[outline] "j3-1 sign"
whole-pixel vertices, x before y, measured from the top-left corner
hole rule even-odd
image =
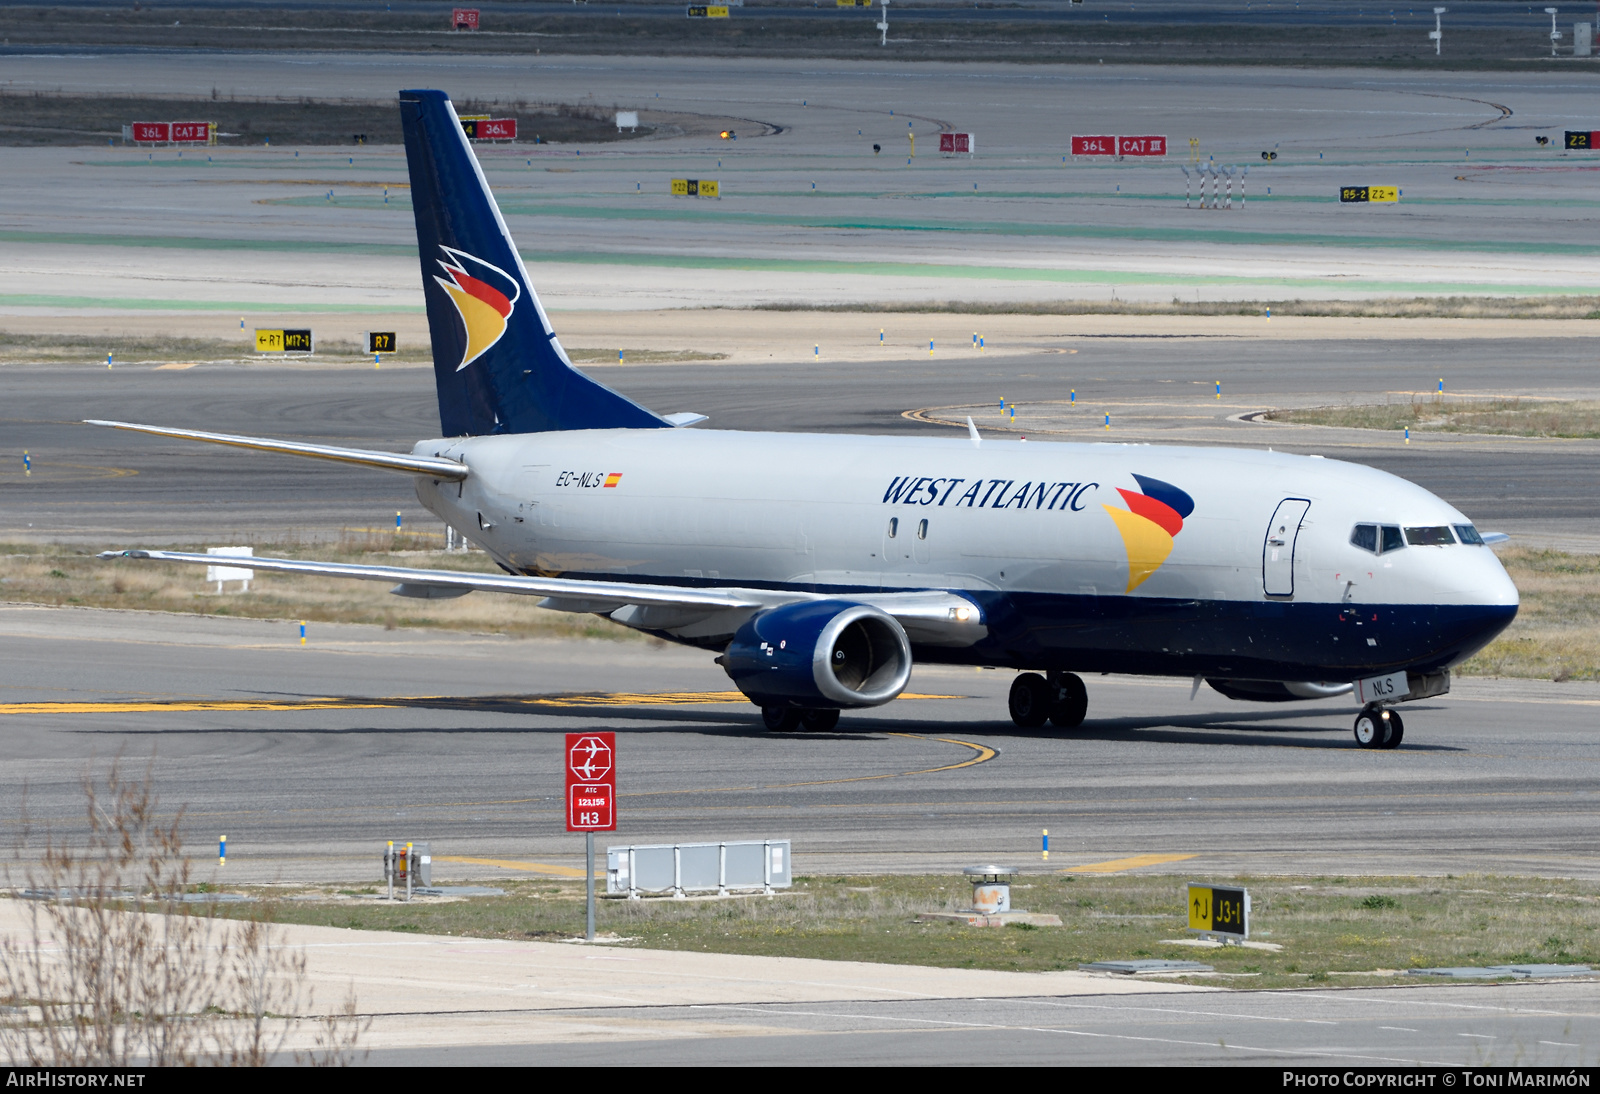
[[[566,735],[565,768],[568,831],[611,831],[616,829],[616,753],[615,734],[610,732],[570,733]]]

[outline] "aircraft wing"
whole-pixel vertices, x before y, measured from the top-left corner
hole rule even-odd
[[[963,647],[973,644],[987,633],[980,608],[974,600],[942,589],[838,595],[744,588],[697,588],[662,584],[486,573],[254,557],[226,557],[227,565],[277,572],[310,574],[397,583],[392,591],[413,598],[438,599],[460,596],[475,590],[542,597],[541,606],[561,611],[608,614],[629,605],[683,609],[708,616],[720,611],[743,609],[761,610],[806,600],[837,599],[872,605],[895,617],[914,640],[935,645]],[[218,566],[221,556],[199,553],[132,549],[99,553],[100,560],[123,558]]]
[[[449,481],[459,481],[468,478],[469,470],[465,464],[446,459],[263,438],[159,427],[107,420],[86,420],[85,424],[142,432],[156,435],[329,460],[424,476]]]

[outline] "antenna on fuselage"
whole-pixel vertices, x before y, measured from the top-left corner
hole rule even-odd
[[[975,448],[981,446],[981,438],[970,414],[967,418],[967,423],[969,430],[969,435],[973,445]]]

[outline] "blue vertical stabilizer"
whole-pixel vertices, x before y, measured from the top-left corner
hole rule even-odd
[[[399,95],[443,433],[450,436],[608,428],[663,428],[671,423],[577,371],[568,361],[536,295],[452,105],[441,90],[409,90]]]

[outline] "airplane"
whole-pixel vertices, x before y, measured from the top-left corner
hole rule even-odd
[[[900,437],[695,429],[703,414],[657,414],[575,370],[546,315],[448,96],[435,89],[399,93],[442,431],[404,454],[95,419],[95,425],[371,467],[412,476],[420,504],[492,557],[504,574],[253,558],[252,569],[392,582],[398,596],[441,599],[479,591],[534,596],[545,609],[603,615],[625,626],[708,651],[774,731],[833,729],[842,711],[880,706],[899,696],[916,662],[1014,669],[1008,713],[1022,729],[1081,726],[1088,709],[1085,673],[1182,677],[1238,700],[1279,702],[1351,695],[1359,707],[1353,734],[1363,749],[1397,748],[1405,730],[1396,703],[1446,694],[1452,669],[1507,628],[1518,610],[1518,591],[1467,516],[1419,486],[1379,470],[1330,459],[1242,449],[983,439],[969,418],[966,436]],[[98,556],[214,565],[213,555],[124,549]]]

